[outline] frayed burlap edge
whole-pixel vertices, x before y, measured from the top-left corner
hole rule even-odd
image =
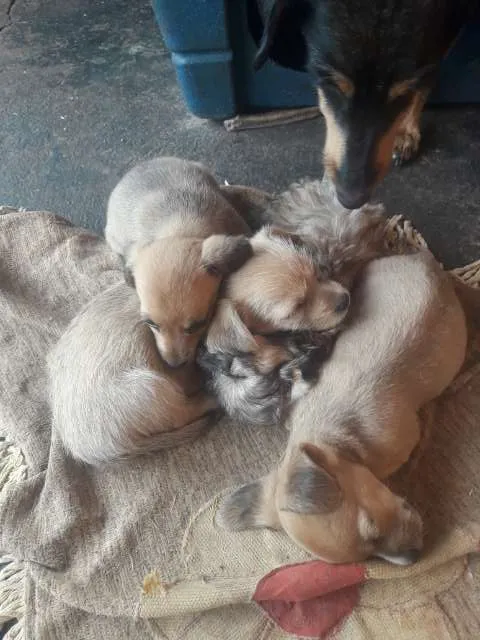
[[[0,556],[0,624],[15,621],[4,636],[5,640],[24,640],[24,624],[26,573],[24,562],[18,560],[10,556]],[[12,485],[23,480],[27,477],[27,466],[19,448],[3,439],[0,439],[0,492]],[[427,245],[424,239],[410,221],[399,215],[389,218],[388,238],[392,248],[404,246],[416,249],[428,249]],[[452,270],[451,273],[468,285],[475,287],[480,286],[480,259],[466,266]],[[0,215],[26,210],[17,208],[0,206]]]
[[[13,621],[14,623],[4,636],[5,640],[23,640],[24,636],[25,588],[25,564],[11,556],[0,556],[0,624]],[[0,492],[6,490],[11,486],[26,479],[27,475],[27,466],[20,449],[3,438],[0,442]]]

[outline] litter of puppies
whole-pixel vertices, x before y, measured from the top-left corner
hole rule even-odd
[[[207,430],[223,411],[238,421],[256,424],[260,428],[288,428],[289,439],[283,460],[266,477],[235,490],[219,504],[217,523],[234,531],[257,526],[282,529],[300,546],[329,562],[357,561],[375,555],[400,565],[416,561],[423,547],[422,518],[418,512],[383,482],[407,460],[420,439],[417,412],[450,385],[465,359],[467,323],[453,283],[425,248],[391,247],[391,223],[380,205],[350,211],[339,204],[330,181],[306,181],[273,198],[254,189],[219,185],[204,166],[175,158],[156,158],[133,168],[114,189],[108,203],[106,240],[125,262],[126,281],[104,291],[81,310],[48,356],[53,425],[70,455],[91,465],[191,442]]]

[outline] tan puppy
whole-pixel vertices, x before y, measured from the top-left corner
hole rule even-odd
[[[198,436],[209,424],[209,414],[217,405],[212,398],[197,390],[199,377],[193,366],[176,371],[166,368],[158,354],[152,333],[138,318],[139,301],[136,292],[126,284],[122,283],[111,287],[94,298],[70,324],[48,357],[48,366],[53,426],[73,458],[92,464],[96,464],[128,455],[151,452],[157,449],[185,444]]]
[[[338,337],[332,356],[323,366],[320,379],[311,391],[294,406],[288,423],[291,433],[286,453],[278,468],[267,477],[237,490],[223,503],[218,514],[219,522],[229,529],[239,530],[252,527],[272,527],[282,529],[301,547],[330,562],[354,562],[374,555],[404,565],[416,560],[422,548],[422,522],[419,514],[402,499],[391,492],[381,481],[406,462],[420,438],[418,409],[441,394],[457,374],[464,360],[466,345],[466,326],[464,314],[449,276],[442,271],[427,251],[412,255],[389,257],[373,261],[366,268],[354,293],[349,325]]]
[[[356,211],[348,211],[339,204],[328,180],[316,180],[293,185],[285,192],[273,198],[256,190],[231,187],[223,187],[224,194],[248,215],[252,225],[255,218],[267,224],[253,239],[254,257],[229,279],[226,295],[222,299],[199,356],[199,363],[208,375],[208,384],[227,413],[237,421],[270,425],[284,421],[293,401],[305,394],[315,381],[322,363],[329,355],[348,308],[350,291],[354,287],[356,276],[369,261],[392,252],[389,239],[390,224],[381,206],[366,206]]]
[[[312,250],[294,234],[271,227],[265,227],[252,238],[253,257],[228,278],[199,356],[199,364],[208,376],[209,386],[223,408],[232,418],[244,422],[270,425],[281,421],[291,402],[306,392],[316,378],[310,364],[314,352],[319,361],[321,351],[326,358],[333,342],[333,335],[347,314],[350,301],[349,292],[328,274],[318,263]],[[321,340],[315,340],[311,332],[323,332]]]
[[[194,360],[197,345],[209,322],[222,278],[240,266],[252,253],[246,236],[251,232],[248,225],[223,196],[213,176],[200,164],[175,158],[156,158],[140,164],[126,174],[112,192],[108,203],[105,235],[108,243],[124,259],[127,273],[131,276],[139,296],[142,317],[153,330],[159,352],[164,360],[173,368]]]
[[[332,278],[327,270],[323,269],[311,248],[295,234],[268,226],[258,232],[251,241],[254,256],[227,280],[225,291],[225,295],[234,305],[240,316],[251,332],[267,334],[278,331],[322,331],[332,329],[342,322],[349,308],[350,298],[348,290]]]

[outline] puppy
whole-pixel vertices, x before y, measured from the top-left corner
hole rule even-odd
[[[198,388],[198,372],[192,367],[175,370],[168,369],[159,357],[151,330],[137,318],[139,302],[136,291],[121,282],[101,293],[85,306],[71,323],[47,358],[53,426],[68,452],[76,459],[91,464],[98,464],[129,455],[139,454],[188,443],[200,435],[210,423],[216,402]]]
[[[256,68],[260,68],[268,58],[285,67],[308,72],[318,92],[320,108],[325,118],[326,136],[323,153],[325,169],[335,184],[339,200],[349,209],[357,208],[368,200],[375,186],[386,174],[393,158],[397,165],[408,161],[417,153],[421,136],[419,126],[420,115],[435,80],[440,63],[464,25],[478,8],[478,0],[401,0],[397,2],[381,0],[247,0],[250,30],[259,47],[255,62]]]
[[[296,235],[273,227],[264,227],[251,240],[253,255],[244,265],[229,277],[199,356],[199,364],[209,375],[209,385],[228,414],[238,420],[260,424],[276,423],[282,419],[285,410],[293,400],[304,394],[316,377],[311,365],[314,355],[318,364],[329,353],[334,336],[348,312],[350,297],[348,290],[329,276],[329,272],[318,262],[312,249]],[[312,332],[322,332],[322,336],[309,335]]]
[[[372,259],[392,253],[389,241],[389,221],[382,214],[384,208],[367,206],[357,211],[348,211],[338,203],[328,180],[296,184],[284,193],[267,203],[259,218],[277,225],[283,230],[267,227],[251,241],[258,253],[230,279],[203,347],[199,354],[199,364],[208,374],[210,388],[226,412],[237,421],[260,424],[275,424],[284,421],[292,403],[306,392],[315,381],[321,364],[328,358],[347,310],[348,296],[361,269]],[[310,277],[306,289],[313,292],[318,305],[323,305],[329,298],[328,283],[333,283],[339,296],[328,321],[325,307],[317,306],[317,315],[308,315],[313,309],[308,299],[302,299],[302,275],[298,261],[302,256],[309,259]],[[279,294],[275,304],[261,311],[277,290]],[[276,261],[269,264],[272,250]],[[312,283],[316,280],[316,293]]]
[[[237,422],[261,425],[276,425],[284,422],[292,404],[306,393],[316,381],[320,365],[330,354],[334,344],[335,330],[327,332],[281,332],[266,336],[252,335],[238,317],[233,307],[229,306],[226,316],[229,323],[233,324],[235,333],[227,328],[226,332],[207,338],[207,344],[200,347],[198,361],[207,376],[209,390],[217,398],[225,413]],[[221,301],[219,314],[225,313],[221,308],[226,301]],[[243,334],[245,342],[239,340]]]
[[[285,454],[278,467],[267,477],[240,488],[223,502],[217,516],[220,524],[234,531],[254,527],[270,527],[282,529],[301,547],[327,561],[337,563],[361,561],[370,556],[378,556],[397,564],[407,564],[416,560],[422,548],[422,521],[420,515],[405,501],[392,493],[382,481],[406,462],[420,438],[419,409],[442,393],[458,372],[464,360],[466,347],[466,326],[464,314],[449,276],[443,272],[426,250],[413,255],[388,257],[373,261],[366,268],[354,293],[349,325],[339,336],[332,355],[323,366],[321,378],[311,391],[294,405],[289,419],[290,437]]]
[[[126,174],[112,192],[108,203],[105,235],[108,243],[124,259],[128,281],[134,283],[139,297],[141,316],[153,331],[159,353],[171,367],[178,367],[193,361],[198,343],[209,322],[222,278],[240,266],[252,254],[246,235],[251,234],[248,225],[223,196],[213,176],[200,164],[166,156],[141,163]]]
[[[307,180],[291,185],[289,189],[274,198],[264,211],[262,217],[265,224],[273,224],[288,232],[296,234],[313,249],[317,263],[348,289],[352,288],[359,273],[371,260],[396,253],[407,253],[413,250],[407,243],[395,238],[394,247],[392,243],[392,222],[386,217],[383,205],[365,205],[358,209],[349,210],[340,203],[336,195],[335,187],[327,175],[321,180]]]

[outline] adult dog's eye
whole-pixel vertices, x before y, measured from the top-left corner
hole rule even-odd
[[[184,333],[190,335],[196,333],[205,327],[207,323],[207,318],[197,321],[191,323],[185,327],[184,328]]]
[[[355,87],[352,81],[343,74],[335,70],[328,67],[317,69],[317,82],[319,86],[326,95],[335,96],[337,99],[342,98],[348,100],[353,97],[355,91]]]

